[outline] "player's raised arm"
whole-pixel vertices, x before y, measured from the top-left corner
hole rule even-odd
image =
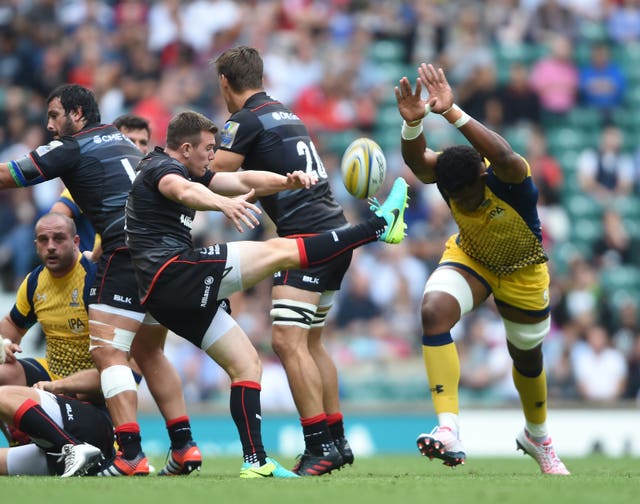
[[[509,143],[501,136],[470,116],[454,103],[454,97],[453,93],[442,68],[436,69],[433,65],[422,63],[418,70],[421,81],[429,93],[429,103],[433,112],[441,114],[448,122],[458,128],[480,154],[490,161],[496,175],[505,182],[519,183],[527,176],[527,165],[520,155],[514,152]]]
[[[7,163],[0,163],[0,189],[4,189],[13,188],[19,187],[14,176],[12,173],[12,168],[11,161]]]
[[[248,170],[244,171],[228,173],[222,172],[216,173],[209,184],[209,188],[216,193],[228,196],[233,196],[246,193],[253,189],[255,190],[255,196],[259,197],[276,193],[284,190],[307,189],[317,182],[317,178],[299,170],[290,173],[285,176],[272,172]]]
[[[399,111],[404,120],[401,135],[401,150],[404,161],[414,174],[424,183],[432,183],[436,181],[435,164],[438,155],[427,147],[427,140],[423,132],[423,119],[431,109],[429,102],[421,97],[422,85],[420,78],[416,80],[415,90],[414,91],[407,76],[400,78],[399,85],[395,87],[395,94]]]
[[[248,201],[256,195],[252,189],[245,194],[231,198],[212,192],[199,183],[190,181],[176,174],[167,174],[161,178],[158,184],[158,189],[165,197],[195,210],[213,210],[223,212],[235,225],[239,232],[244,232],[243,226],[253,229],[260,222],[255,215],[262,213],[258,207]]]

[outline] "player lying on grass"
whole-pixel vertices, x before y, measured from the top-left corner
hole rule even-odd
[[[43,388],[66,390],[66,380],[72,380],[70,387],[80,391],[99,390],[100,384],[97,369],[80,372],[56,382],[40,382],[32,387],[9,385],[0,387],[0,419],[16,428],[31,439],[32,443],[0,449],[0,475],[58,475],[65,477],[96,473],[102,459],[108,460],[115,454],[113,426],[107,410],[90,403],[77,400],[69,396],[54,394]]]

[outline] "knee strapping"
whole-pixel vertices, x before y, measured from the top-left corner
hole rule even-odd
[[[100,376],[101,380],[101,386],[105,399],[108,399],[126,391],[130,391],[137,392],[137,388],[133,374],[130,368],[124,365],[115,365],[109,367],[102,371]]]
[[[89,349],[90,351],[96,348],[111,346],[117,349],[125,352],[129,352],[131,347],[132,342],[136,332],[118,328],[113,328],[113,339],[98,336],[94,334],[90,334],[90,344]],[[90,321],[92,325],[107,325],[102,323],[94,321]]]
[[[425,286],[424,293],[431,292],[444,292],[452,296],[457,300],[460,307],[461,316],[469,312],[473,309],[473,294],[469,285],[463,276],[458,272],[450,268],[437,268],[430,276]]]
[[[270,313],[273,323],[279,325],[293,325],[309,329],[316,315],[316,305],[287,299],[273,300],[273,307]]]
[[[521,350],[531,350],[541,343],[549,332],[551,323],[550,316],[539,323],[529,324],[518,323],[503,319],[507,340],[515,347]]]

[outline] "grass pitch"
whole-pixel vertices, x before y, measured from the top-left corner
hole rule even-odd
[[[8,477],[0,479],[4,503],[38,502],[76,504],[128,503],[143,504],[173,503],[178,504],[212,503],[249,504],[255,503],[338,504],[346,503],[387,504],[423,503],[448,504],[466,502],[474,504],[518,503],[601,504],[612,502],[616,504],[640,502],[640,459],[593,457],[564,460],[572,475],[568,477],[542,476],[535,461],[527,457],[497,459],[491,458],[476,458],[468,460],[464,466],[453,469],[419,456],[403,455],[356,459],[355,465],[326,476],[291,480],[242,480],[238,478],[240,458],[206,458],[201,472],[187,477],[162,478],[153,476],[138,478],[98,478]],[[158,468],[162,466],[163,460],[154,457],[151,462]],[[286,466],[292,466],[293,460],[278,458]]]

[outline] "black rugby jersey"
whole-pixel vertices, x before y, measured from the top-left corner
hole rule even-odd
[[[338,228],[346,223],[342,208],[335,199],[330,187],[325,169],[308,134],[306,127],[298,117],[286,107],[263,92],[259,92],[248,99],[242,109],[231,115],[221,133],[221,142],[219,148],[244,155],[243,169],[275,172],[282,175],[298,170],[315,174],[319,182],[309,189],[288,190],[259,198],[263,209],[276,225],[278,234],[282,236],[320,232]]]
[[[65,136],[31,152],[31,158],[46,179],[61,178],[74,200],[86,215],[97,233],[101,235],[103,249],[107,251],[124,245],[124,210],[126,199],[134,177],[136,168],[143,154],[115,126],[92,124],[72,136]]]
[[[178,161],[166,154],[159,146],[154,151],[143,158],[139,166],[139,172],[132,185],[126,206],[126,242],[131,254],[142,299],[146,296],[156,273],[168,260],[183,251],[193,248],[191,230],[196,211],[186,206],[170,200],[161,194],[157,187],[161,178],[169,174],[177,174],[190,180],[188,170]]]

